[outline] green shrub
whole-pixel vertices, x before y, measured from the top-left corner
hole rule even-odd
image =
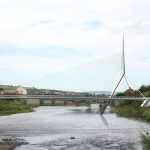
[[[147,133],[147,135],[142,134],[141,138],[142,136],[142,146],[143,150],[150,150],[150,137]]]
[[[150,109],[146,109],[146,110],[143,114],[143,118],[148,121],[150,121]]]
[[[123,116],[127,117],[131,117],[140,118],[150,122],[150,107],[140,107],[140,106],[142,102],[140,101],[134,101],[128,102],[130,101],[125,101],[125,102],[118,106],[117,106],[113,109],[114,111],[115,112],[120,115]]]

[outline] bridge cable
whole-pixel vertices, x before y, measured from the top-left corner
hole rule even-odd
[[[106,59],[108,60],[96,61],[94,61],[94,66],[95,65],[97,65],[93,67],[93,61],[92,64],[87,63],[86,65],[82,65],[81,67],[74,67],[73,69],[69,69],[64,71],[61,71],[57,73],[52,74],[47,76],[48,78],[45,79],[40,81],[41,80],[36,81],[36,85],[41,86],[47,85],[49,83],[50,87],[52,84],[54,88],[57,84],[58,85],[62,87],[63,87],[63,91],[68,85],[70,85],[69,83],[73,81],[75,84],[76,82],[77,87],[80,88],[84,89],[86,86],[86,89],[88,84],[88,89],[92,88],[93,89],[99,85],[98,87],[102,87],[106,85],[107,85],[107,81],[109,84],[110,82],[112,79],[112,78],[116,77],[116,65],[114,66],[111,61],[111,63],[110,62],[112,59],[109,59],[109,57]],[[93,80],[95,77],[101,79],[103,79],[98,81],[98,82]],[[110,74],[110,71],[113,76],[106,76],[106,74]],[[94,70],[94,74],[89,74],[87,73],[91,71],[92,73]],[[72,73],[73,70],[73,73],[76,72],[76,69],[78,74],[73,74]],[[105,62],[101,64],[99,68],[99,63],[101,62]],[[80,84],[80,81],[81,80],[83,84]],[[113,59],[113,63],[115,59],[113,57]],[[84,80],[82,81],[81,79],[83,78]],[[108,62],[109,62],[109,66],[108,67]],[[87,79],[89,80],[85,80],[85,78]],[[118,62],[117,65],[118,67]],[[87,69],[89,70],[84,70]],[[57,80],[58,77],[58,82]],[[77,84],[78,82],[79,84]],[[117,56],[118,58],[118,55]],[[98,62],[98,65],[97,63]],[[81,72],[78,72],[79,71]],[[64,77],[66,78],[63,78]],[[79,78],[80,77],[82,78]],[[63,80],[64,79],[66,80]],[[54,82],[55,81],[57,82]],[[110,65],[111,64],[111,66]]]
[[[144,99],[144,100],[148,100],[149,101],[143,94],[144,93],[140,92],[141,91],[137,88],[136,87],[134,83],[128,78],[127,77],[126,75],[126,80],[127,78],[129,82],[130,80],[130,82],[134,87],[141,95]]]
[[[124,78],[128,86],[129,89],[130,87],[129,83],[126,76],[127,75],[124,75]]]
[[[105,117],[103,116],[105,115],[100,115],[101,118],[105,126],[107,127],[111,137],[116,145],[116,146],[120,147],[118,143],[117,142],[117,141],[113,135],[111,128],[110,128],[108,123]]]

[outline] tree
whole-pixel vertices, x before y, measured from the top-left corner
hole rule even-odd
[[[120,92],[115,95],[117,96],[125,96],[125,93],[123,92],[124,93]]]

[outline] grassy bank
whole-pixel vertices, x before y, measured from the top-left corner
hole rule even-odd
[[[0,103],[0,115],[5,115],[17,113],[29,112],[33,111],[33,108],[30,106],[24,103],[26,102],[23,100],[1,100]]]
[[[119,115],[132,118],[139,118],[147,121],[150,122],[150,107],[140,107],[140,106],[142,102],[140,101],[127,101],[123,103],[118,106],[114,107],[113,110],[115,112]]]

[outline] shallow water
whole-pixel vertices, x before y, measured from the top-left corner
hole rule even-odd
[[[118,150],[142,150],[141,141],[141,133],[147,132],[150,128],[150,124],[142,121],[124,118],[125,117],[119,117],[113,113],[109,113],[109,109],[104,115],[104,117],[100,116],[99,113],[98,105],[93,105],[90,107],[79,107],[69,106],[65,107],[61,106],[45,106],[36,108],[35,112],[29,113],[16,114],[8,116],[0,116],[0,141],[6,139],[11,141],[24,140],[21,144],[17,144],[13,149],[18,150]],[[5,148],[0,147],[3,150]]]

